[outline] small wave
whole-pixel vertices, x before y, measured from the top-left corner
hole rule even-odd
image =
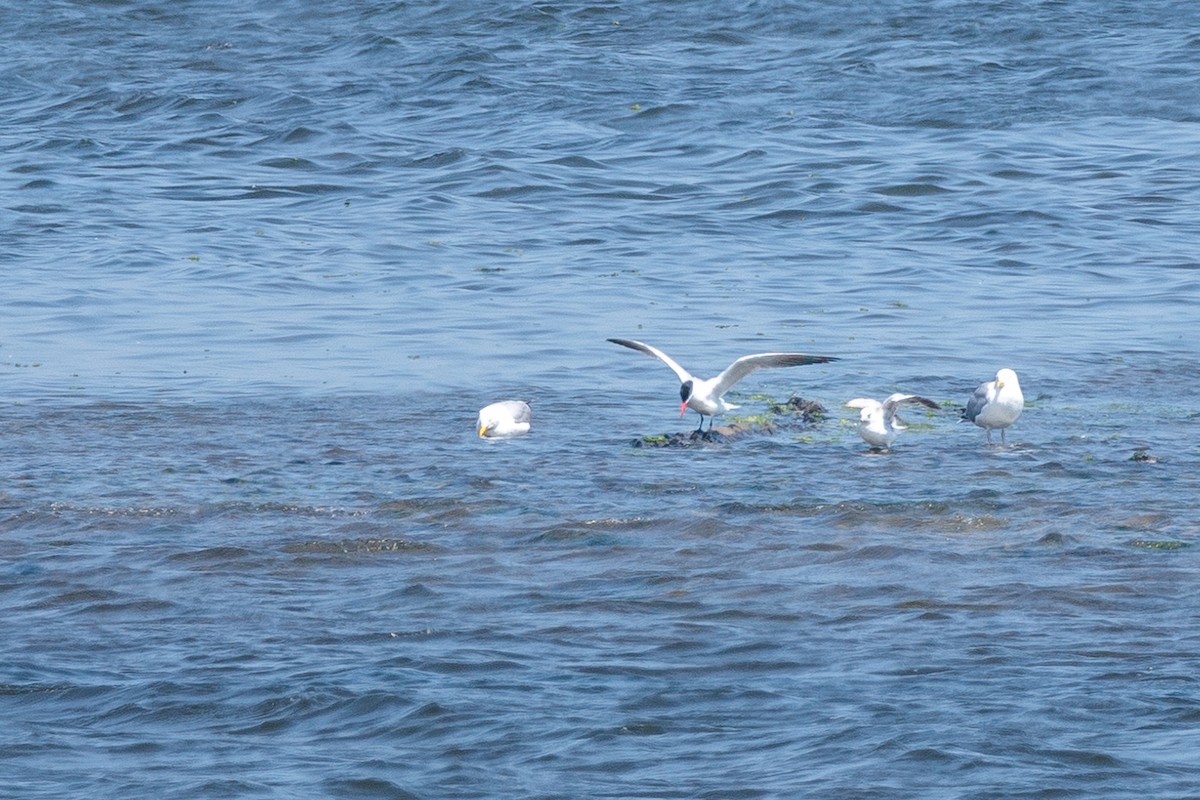
[[[898,184],[881,187],[874,190],[878,194],[891,197],[922,197],[943,194],[952,191],[934,183],[926,183],[914,183]]]

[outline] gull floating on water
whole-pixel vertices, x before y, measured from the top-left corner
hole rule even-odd
[[[857,398],[846,402],[848,407],[861,409],[858,433],[864,441],[874,449],[888,449],[900,432],[908,428],[898,416],[899,406],[906,404],[917,404],[935,409],[939,406],[934,402],[922,397],[895,392],[882,402],[867,398]]]
[[[760,368],[796,366],[837,361],[836,357],[791,353],[763,353],[744,356],[736,360],[715,378],[705,379],[695,377],[659,349],[634,340],[610,338],[609,342],[633,349],[661,360],[676,374],[681,382],[680,393],[680,417],[690,407],[700,415],[700,426],[697,431],[703,430],[704,416],[710,416],[710,431],[713,417],[739,407],[724,400],[723,395],[735,384],[752,372]]]
[[[479,436],[483,438],[499,438],[526,434],[531,428],[531,408],[525,401],[509,400],[494,403],[484,407],[479,412],[477,425]]]
[[[1024,399],[1016,373],[1011,369],[1005,368],[997,371],[995,380],[983,383],[977,388],[967,404],[962,418],[984,428],[987,432],[987,443],[992,444],[991,429],[1000,429],[1002,444],[1006,444],[1005,429],[1014,423],[1022,413],[1024,405]]]

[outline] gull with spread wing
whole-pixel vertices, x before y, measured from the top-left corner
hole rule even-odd
[[[922,397],[895,392],[882,402],[867,398],[856,398],[846,402],[848,407],[861,409],[858,430],[860,436],[871,448],[881,450],[888,449],[899,433],[907,428],[898,415],[899,406],[906,404],[915,404],[934,409],[938,408],[937,403]]]

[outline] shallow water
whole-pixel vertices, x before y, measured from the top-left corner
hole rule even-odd
[[[0,166],[8,179],[0,257],[6,267],[0,333],[6,407],[0,493],[1,793],[9,797],[1072,797],[1189,797],[1196,793],[1198,468],[1197,239],[1197,14],[1170,4],[885,4],[874,6],[521,4],[436,8],[368,3],[346,12],[294,3],[257,11],[209,3],[33,5],[5,10]],[[838,363],[755,373],[730,394],[748,416],[794,394],[824,404],[825,420],[690,449],[634,447],[644,437],[694,427],[677,416],[677,381],[662,364],[604,341],[610,335],[644,339],[704,375],[751,351],[798,350],[840,356]],[[1028,406],[1001,448],[956,418],[958,406],[1002,365],[1019,371]],[[943,411],[914,410],[892,453],[867,452],[844,400],[902,390],[936,399]],[[504,442],[474,437],[475,410],[506,396],[532,400],[534,433]]]

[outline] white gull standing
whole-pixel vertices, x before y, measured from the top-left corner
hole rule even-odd
[[[992,444],[991,430],[1000,429],[1002,444],[1006,444],[1005,429],[1013,424],[1020,416],[1024,407],[1024,397],[1016,373],[1011,369],[1005,368],[998,371],[994,380],[981,384],[969,400],[963,414],[963,419],[971,422],[987,431],[987,443]]]

